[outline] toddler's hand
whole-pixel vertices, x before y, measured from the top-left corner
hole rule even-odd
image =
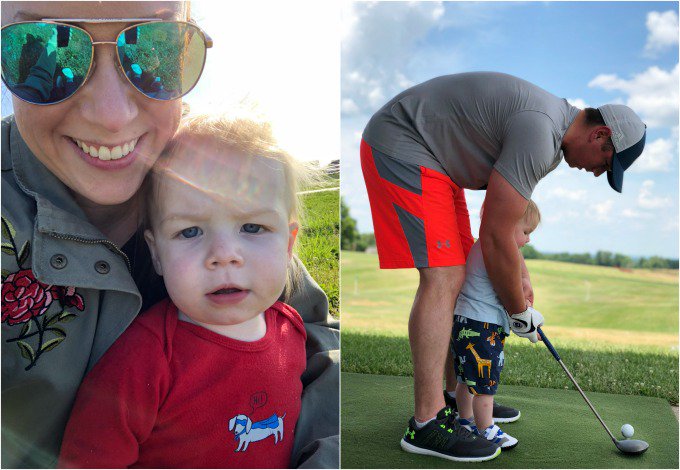
[[[544,324],[544,319],[541,313],[536,310],[532,307],[528,307],[526,311],[520,313],[515,315],[509,316],[510,325],[513,332],[519,336],[527,338],[533,343],[536,343],[539,339],[537,328]]]

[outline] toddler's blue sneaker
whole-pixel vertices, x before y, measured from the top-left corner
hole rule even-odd
[[[517,439],[503,432],[497,425],[493,424],[484,430],[482,436],[489,441],[495,444],[504,450],[508,450],[514,448],[518,443]]]

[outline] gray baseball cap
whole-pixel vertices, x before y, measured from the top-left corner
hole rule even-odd
[[[628,169],[641,154],[645,146],[646,132],[646,126],[632,109],[624,105],[616,104],[608,104],[598,108],[606,125],[612,132],[611,138],[615,149],[612,161],[612,170],[607,172],[608,181],[611,187],[618,192],[622,192],[623,177],[624,171]]]

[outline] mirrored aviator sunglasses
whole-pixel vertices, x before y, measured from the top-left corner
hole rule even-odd
[[[48,20],[14,23],[3,27],[1,31],[2,47],[2,80],[9,91],[22,100],[36,105],[46,105],[59,103],[74,95],[87,81],[93,69],[94,46],[104,44],[116,45],[119,65],[129,83],[148,98],[164,101],[180,98],[192,90],[199,80],[205,64],[207,48],[212,47],[212,40],[199,28],[191,22],[144,19],[145,22],[127,27],[118,34],[115,41],[95,41],[86,30],[70,24]],[[119,19],[113,20],[77,19],[60,21],[91,23],[130,22],[139,20]]]

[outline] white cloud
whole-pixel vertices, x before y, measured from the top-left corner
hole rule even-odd
[[[610,220],[610,216],[614,203],[614,201],[610,199],[594,206],[594,213],[591,214],[591,217],[599,221],[606,222]]]
[[[670,139],[659,138],[651,142],[646,143],[645,148],[642,154],[636,161],[630,169],[631,172],[638,173],[658,171],[667,172],[671,170],[671,164],[673,160],[673,156],[676,152],[674,142]]]
[[[382,87],[376,86],[369,91],[367,95],[368,101],[371,107],[375,108],[383,104],[386,98],[383,92]]]
[[[352,99],[348,98],[343,98],[341,104],[341,110],[343,114],[347,114],[347,115],[359,113],[359,109],[355,102]]]
[[[555,212],[549,213],[542,218],[547,223],[554,224],[565,221],[569,220],[580,219],[582,216],[580,212],[573,210],[566,210],[568,211]]]
[[[585,201],[586,199],[587,192],[585,189],[575,190],[570,190],[560,187],[556,187],[550,191],[551,196],[572,201]]]
[[[586,101],[580,98],[567,98],[567,100],[571,105],[581,109],[583,109],[591,106],[585,102]]]
[[[671,206],[671,198],[657,197],[653,196],[652,191],[655,184],[653,180],[645,180],[643,183],[639,193],[637,202],[639,207],[645,209],[656,209]]]
[[[645,53],[649,56],[655,56],[658,52],[678,44],[679,33],[678,22],[678,16],[675,11],[671,10],[662,13],[654,11],[648,13],[646,23],[648,31],[647,41],[645,47]]]
[[[664,126],[673,127],[678,125],[678,108],[679,68],[677,63],[673,70],[668,71],[655,66],[650,67],[645,71],[635,75],[628,81],[615,74],[602,74],[597,76],[587,85],[592,88],[597,87],[610,91],[619,91],[625,93],[627,97],[625,104],[637,112],[649,127],[660,127]]]
[[[342,95],[352,99],[360,111],[373,111],[394,94],[415,84],[407,77],[404,70],[416,44],[432,29],[442,27],[440,20],[444,14],[444,5],[440,2],[351,2],[343,5],[342,82]]]
[[[628,218],[635,220],[644,219],[653,219],[654,215],[648,212],[643,212],[637,211],[633,209],[625,209],[621,212],[623,217]]]
[[[664,225],[663,225],[661,230],[664,232],[671,232],[671,233],[675,232],[676,233],[676,237],[677,239],[677,234],[680,224],[679,226],[679,221],[677,217],[675,218],[673,220],[673,218],[666,220]]]

